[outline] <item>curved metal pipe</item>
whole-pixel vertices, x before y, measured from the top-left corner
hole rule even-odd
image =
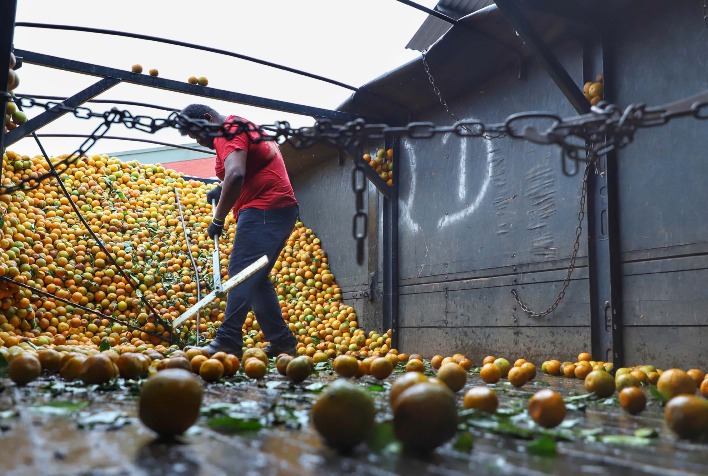
[[[114,30],[102,29],[69,25],[47,24],[30,22],[16,22],[15,27],[23,27],[75,31],[112,35],[152,41],[206,51],[233,57],[304,76],[328,83],[354,91],[357,91],[358,88],[335,80],[311,73],[244,55],[220,49],[174,40],[147,35],[124,32]]]

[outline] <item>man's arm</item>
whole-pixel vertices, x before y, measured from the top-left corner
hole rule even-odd
[[[224,163],[225,168],[221,196],[216,209],[215,218],[220,221],[223,222],[230,211],[236,202],[241,192],[246,171],[246,164],[247,152],[244,150],[235,150],[225,158]]]

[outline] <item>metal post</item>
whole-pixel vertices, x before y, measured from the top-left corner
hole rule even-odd
[[[613,362],[616,368],[624,365],[624,358],[622,332],[622,270],[618,212],[617,154],[613,152],[601,158],[598,162],[596,172],[588,176],[588,256],[591,314],[591,350],[594,359]],[[587,40],[583,47],[583,73],[585,81],[595,81],[597,73],[602,72],[604,87],[604,99],[612,102],[615,98],[611,97],[613,82],[610,53],[602,38]]]
[[[3,92],[7,91],[8,83],[10,56],[13,43],[16,12],[17,4],[17,0],[2,0],[0,11],[2,11],[2,15],[0,15],[0,91]],[[5,150],[5,117],[7,112],[6,103],[7,102],[4,98],[0,107],[2,112],[1,116],[2,126],[0,130],[0,152],[4,154]],[[3,159],[0,155],[0,183],[2,179]]]
[[[392,138],[388,137],[385,148],[393,148],[393,177],[390,194],[383,196],[383,310],[384,330],[391,329],[393,333],[391,340],[393,349],[398,347],[399,301],[399,258],[398,234],[399,208],[398,204],[399,176],[399,158],[400,139],[396,137]]]

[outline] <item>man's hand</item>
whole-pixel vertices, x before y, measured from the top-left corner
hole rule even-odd
[[[224,223],[214,217],[207,230],[207,233],[210,239],[213,239],[218,236],[222,235],[224,227]]]
[[[217,205],[221,197],[222,189],[221,185],[216,185],[218,186],[206,193],[207,201],[211,206],[213,201],[215,201]]]

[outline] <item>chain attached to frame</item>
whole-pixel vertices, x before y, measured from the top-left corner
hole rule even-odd
[[[582,224],[584,219],[587,196],[589,174],[593,165],[597,163],[598,157],[587,162],[585,168],[582,183],[579,211],[578,211],[574,245],[566,275],[559,293],[556,299],[549,308],[542,312],[534,312],[521,300],[516,290],[512,288],[511,292],[520,308],[531,317],[538,318],[544,317],[553,312],[564,298],[566,290],[570,283],[571,277],[575,267],[576,261],[580,246],[580,241],[582,233]]]

